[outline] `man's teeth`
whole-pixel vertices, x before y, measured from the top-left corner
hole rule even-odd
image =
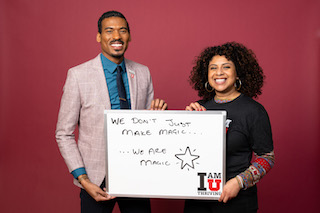
[[[122,44],[113,44],[110,46],[118,47],[122,46]]]
[[[226,79],[216,79],[214,80],[218,83],[222,83],[225,82]]]

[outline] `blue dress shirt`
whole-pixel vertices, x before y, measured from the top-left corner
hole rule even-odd
[[[101,59],[106,79],[107,86],[108,88],[111,105],[111,109],[120,109],[120,102],[118,92],[116,77],[117,79],[117,73],[116,68],[118,64],[115,63],[106,58],[102,53],[101,55]],[[130,95],[128,79],[124,59],[119,65],[122,69],[123,70],[122,75],[123,80],[126,92],[127,100],[129,104],[129,108],[131,108]]]

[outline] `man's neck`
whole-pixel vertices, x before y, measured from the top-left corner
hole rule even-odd
[[[124,60],[124,56],[118,57],[113,57],[109,55],[105,54],[102,52],[103,55],[108,59],[113,62],[117,64],[119,64]]]

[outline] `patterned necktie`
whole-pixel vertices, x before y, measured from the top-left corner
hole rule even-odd
[[[117,83],[118,93],[120,101],[120,109],[129,109],[129,105],[127,100],[126,93],[122,77],[122,73],[121,75],[122,68],[119,66],[117,66]]]

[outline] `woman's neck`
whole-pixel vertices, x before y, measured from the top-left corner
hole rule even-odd
[[[233,92],[228,94],[220,93],[216,93],[215,97],[214,98],[215,100],[220,101],[226,102],[231,101],[235,99],[240,96],[241,93],[237,91],[233,91]]]

